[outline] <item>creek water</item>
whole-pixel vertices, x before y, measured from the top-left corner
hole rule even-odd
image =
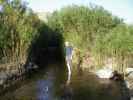
[[[105,79],[98,79],[94,74],[90,73],[87,71],[81,71],[72,73],[70,82],[67,84],[66,85],[67,79],[67,71],[66,66],[58,62],[52,62],[54,63],[49,63],[46,65],[47,67],[37,72],[35,72],[28,78],[23,81],[17,83],[17,88],[9,90],[7,93],[0,97],[0,100],[123,100],[119,84],[116,82]]]

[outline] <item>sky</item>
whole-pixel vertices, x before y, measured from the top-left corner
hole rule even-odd
[[[133,24],[133,0],[25,0],[28,2],[28,6],[34,10],[32,11],[39,12],[52,12],[56,10],[58,10],[63,7],[65,6],[74,4],[81,5],[89,6],[90,3],[93,4],[99,5],[103,7],[107,10],[111,12],[112,14],[117,16],[123,19],[124,19],[125,22],[131,24]]]

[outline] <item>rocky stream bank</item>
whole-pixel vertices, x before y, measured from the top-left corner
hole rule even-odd
[[[22,63],[11,63],[13,64],[9,63],[11,64],[1,64],[0,67],[0,95],[8,90],[8,88],[9,88],[14,85],[19,81],[24,80],[26,76],[34,71],[36,71],[38,68],[38,66],[33,63],[26,64]]]

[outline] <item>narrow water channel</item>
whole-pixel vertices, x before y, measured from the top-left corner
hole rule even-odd
[[[11,90],[4,95],[0,97],[0,100],[123,100],[122,97],[122,95],[120,91],[120,87],[116,82],[107,80],[101,80],[99,79],[94,75],[90,73],[86,72],[76,73],[76,72],[72,74],[71,80],[69,84],[66,84],[67,78],[67,69],[62,64],[55,62],[53,63],[49,63],[46,68],[37,72],[29,78],[19,83],[21,83],[21,84],[17,89],[13,90]]]

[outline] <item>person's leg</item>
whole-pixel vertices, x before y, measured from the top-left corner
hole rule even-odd
[[[68,72],[68,78],[66,84],[69,85],[70,84],[71,76],[71,67],[70,60],[68,59],[66,60]]]
[[[71,75],[71,66],[69,62],[67,62],[68,72],[69,75]]]

